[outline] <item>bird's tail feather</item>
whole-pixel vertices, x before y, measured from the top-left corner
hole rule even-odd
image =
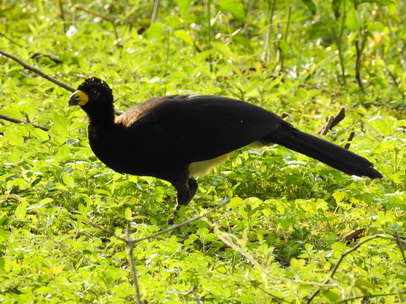
[[[324,140],[320,138],[306,133],[296,129],[289,125],[290,126],[283,126],[275,132],[268,135],[264,140],[273,142],[318,160],[334,168],[351,175],[364,176],[372,178],[383,178],[382,174],[373,168],[373,164],[366,159],[344,148]]]

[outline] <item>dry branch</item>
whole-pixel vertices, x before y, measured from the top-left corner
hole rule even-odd
[[[325,125],[318,131],[317,130],[317,134],[324,135],[326,135],[330,129],[331,130],[333,128],[341,121],[345,118],[345,108],[341,108],[339,112],[334,116],[331,116]]]
[[[34,67],[30,65],[16,57],[1,50],[0,49],[0,54],[11,59],[15,61],[21,65],[26,69],[32,71],[37,74],[61,87],[62,87],[69,91],[74,92],[75,90],[74,88],[69,86],[62,82],[49,75]]]
[[[37,125],[33,123],[24,121],[9,117],[9,116],[4,115],[0,114],[0,119],[1,119],[15,123],[22,124],[28,124],[40,129],[41,129],[45,131],[49,131],[49,128]]]
[[[377,234],[369,237],[358,243],[343,253],[341,255],[338,261],[335,265],[331,273],[327,279],[322,283],[324,284],[328,284],[333,278],[340,265],[346,256],[358,249],[359,247],[368,242],[369,242],[374,239],[378,238],[389,239],[396,242],[401,250],[402,250],[401,244],[402,245],[406,244],[406,241],[402,240],[398,239],[400,238],[391,237],[384,235]],[[317,296],[321,289],[319,287],[310,297],[307,301],[307,304],[311,303],[313,299]]]

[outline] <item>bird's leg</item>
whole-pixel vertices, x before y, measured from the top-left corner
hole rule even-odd
[[[185,206],[188,204],[195,194],[198,186],[196,180],[192,178],[188,178],[187,181],[181,183],[177,183],[174,185],[177,191],[177,205],[176,209],[178,210],[181,206]]]
[[[188,184],[190,196],[189,203],[190,201],[194,196],[197,190],[198,186],[197,181],[193,178],[189,178],[188,180]]]

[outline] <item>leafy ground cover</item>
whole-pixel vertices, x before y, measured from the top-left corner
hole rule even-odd
[[[346,107],[346,118],[325,136],[340,145],[350,144],[350,149],[370,159],[386,178],[374,181],[347,176],[306,157],[277,146],[271,146],[260,150],[242,149],[209,175],[199,179],[199,190],[191,204],[181,210],[178,225],[228,201],[202,218],[155,236],[150,236],[169,227],[167,220],[173,213],[175,191],[168,183],[152,178],[120,175],[106,168],[91,152],[86,137],[87,121],[82,111],[68,107],[69,92],[5,57],[0,57],[2,72],[0,80],[1,149],[0,160],[0,302],[5,303],[118,303],[137,302],[158,303],[404,303],[406,298],[405,217],[406,150],[405,89],[405,27],[406,5],[401,1],[382,0],[372,1],[246,1],[228,0],[193,2],[188,0],[151,2],[147,1],[36,1],[1,1],[0,48],[75,88],[89,75],[104,78],[114,89],[117,108],[121,109],[158,95],[192,93],[215,94],[239,98],[274,111],[304,131],[315,133],[325,124],[327,118]],[[128,237],[127,230],[134,241],[131,256],[125,241]],[[136,269],[139,294],[136,290],[131,265]],[[11,123],[10,118],[28,123]]]

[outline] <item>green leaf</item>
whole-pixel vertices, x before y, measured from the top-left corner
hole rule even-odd
[[[197,232],[196,234],[202,237],[206,236],[209,232],[210,231],[206,228],[200,228]]]
[[[227,204],[231,207],[229,208],[235,208],[240,206],[243,205],[244,201],[239,197],[234,197],[232,198],[231,198],[229,203]]]
[[[179,39],[183,41],[189,45],[192,46],[194,45],[194,42],[192,38],[189,33],[188,33],[184,30],[177,30],[174,32],[174,36]]]
[[[50,139],[49,138],[48,133],[45,131],[41,129],[37,128],[33,128],[30,133],[38,139],[42,141]]]
[[[0,271],[4,271],[5,265],[5,260],[2,256],[0,259]]]
[[[177,0],[180,14],[180,16],[183,18],[187,15],[191,5],[192,1],[193,0]]]
[[[243,4],[240,2],[236,0],[220,0],[219,3],[219,4],[222,9],[231,13],[238,19],[242,19],[245,17],[245,13]]]
[[[352,31],[356,31],[361,27],[362,23],[362,22],[359,11],[354,8],[352,8],[347,12],[346,21],[346,25],[348,29]]]
[[[322,289],[322,293],[325,298],[331,303],[336,303],[341,297],[340,298],[340,293],[338,291],[329,289]]]
[[[25,121],[25,117],[24,116],[20,111],[12,109],[9,109],[5,108],[0,110],[0,114],[7,116],[10,118],[16,119],[20,120]]]
[[[66,186],[71,187],[72,187],[75,185],[75,181],[74,178],[69,175],[63,175],[62,179]]]
[[[294,272],[297,272],[302,269],[306,262],[305,260],[301,259],[292,258],[290,262],[290,266],[291,268]]]
[[[166,79],[184,79],[188,78],[187,74],[183,72],[177,71],[179,72],[175,72],[167,76]]]
[[[279,47],[283,56],[285,57],[289,57],[288,56],[290,52],[290,47],[288,43],[284,40],[279,40]]]
[[[152,24],[143,34],[144,35],[150,39],[155,39],[157,38],[162,34],[163,30],[163,24],[159,22],[156,22]]]
[[[5,129],[4,135],[5,137],[11,145],[13,145],[20,146],[24,144],[24,140],[23,136],[20,135],[17,130],[11,130],[7,129],[6,131]]]
[[[17,149],[13,149],[13,150],[9,156],[8,158],[8,162],[15,164],[16,164],[20,161],[22,156],[23,156],[23,152],[21,150]]]
[[[15,211],[15,215],[18,221],[19,220],[23,220],[25,218],[27,211],[27,203],[25,202],[21,202],[17,207]]]
[[[67,127],[71,124],[70,120],[65,117],[66,116],[59,115],[55,115],[53,119],[54,125],[57,126],[66,128]]]
[[[354,287],[355,286],[361,289],[371,289],[375,287],[374,284],[373,284],[364,278],[357,278],[354,283]]]
[[[313,1],[314,0],[302,0],[302,1],[307,7],[311,12],[312,14],[316,14],[317,10],[316,6]]]
[[[340,8],[341,0],[332,0],[332,8],[336,19],[338,19],[339,18],[341,14],[340,12]]]
[[[108,190],[102,189],[94,189],[94,192],[99,195],[101,196],[105,196],[106,197],[111,196],[111,194]]]
[[[238,62],[239,61],[238,56],[234,54],[228,46],[221,43],[215,42],[214,41],[213,45],[218,51],[228,58]]]
[[[130,208],[126,208],[125,212],[124,216],[125,215],[126,220],[130,221],[132,217],[132,210]]]
[[[336,251],[343,251],[348,249],[345,244],[344,244],[340,242],[336,242],[332,244],[331,248]]]
[[[359,0],[358,3],[358,4],[365,3],[375,3],[381,5],[386,6],[394,4],[396,4],[396,0]]]

